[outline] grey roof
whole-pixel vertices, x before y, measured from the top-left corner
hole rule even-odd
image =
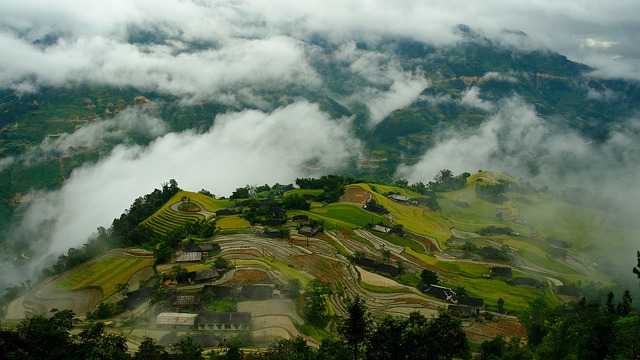
[[[202,257],[202,253],[200,252],[183,252],[177,257],[176,262],[194,262],[201,261]]]
[[[177,295],[174,302],[174,306],[189,306],[198,305],[199,303],[199,299],[197,295]]]
[[[492,267],[490,270],[491,275],[496,276],[511,276],[512,274],[512,269],[509,267]]]
[[[391,230],[392,229],[384,226],[379,225],[375,225],[371,228],[374,232],[375,231],[387,234],[387,232],[388,234]]]
[[[207,311],[199,314],[196,322],[199,324],[250,324],[251,320],[251,312],[215,312]]]
[[[195,275],[193,279],[191,280],[198,281],[204,281],[219,277],[219,273],[216,270],[209,268],[207,269],[206,269],[195,271]]]
[[[169,312],[165,312],[157,315],[156,321],[156,325],[169,325],[190,326],[194,326],[198,314],[176,313]]]
[[[484,306],[484,302],[482,298],[478,298],[466,296],[461,296],[459,297],[458,298],[458,305],[461,305],[475,307],[480,307]]]
[[[241,290],[241,296],[248,298],[271,298],[273,294],[273,287],[270,285],[244,285]]]
[[[448,305],[448,309],[453,315],[465,317],[473,317],[477,316],[478,313],[476,308],[474,307],[463,306],[457,305]]]
[[[422,291],[425,293],[444,300],[449,300],[453,299],[456,295],[456,294],[453,290],[449,288],[431,284],[424,290]]]

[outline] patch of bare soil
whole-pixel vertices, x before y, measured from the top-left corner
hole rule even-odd
[[[355,267],[360,274],[361,278],[363,282],[376,286],[380,286],[392,288],[405,288],[406,286],[398,283],[393,280],[371,272],[365,270],[357,266]]]
[[[256,269],[237,269],[232,277],[231,282],[238,283],[256,283],[268,281],[270,279],[268,274],[264,270]]]
[[[136,248],[129,248],[127,249],[121,249],[120,251],[126,254],[137,257],[153,257],[154,255],[152,251]]]
[[[518,321],[500,320],[499,321],[477,322],[472,323],[470,326],[464,328],[465,331],[470,340],[480,342],[493,339],[496,336],[502,334],[508,339],[515,337],[518,337],[522,339],[526,337],[526,330]]]
[[[370,193],[361,188],[357,186],[353,186],[348,188],[347,188],[342,196],[339,201],[341,202],[345,202],[361,204],[365,204],[371,200],[372,196]]]

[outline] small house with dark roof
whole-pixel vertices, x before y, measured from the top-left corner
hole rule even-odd
[[[540,281],[533,278],[523,277],[517,277],[507,280],[507,284],[514,286],[523,287],[541,288],[544,284]]]
[[[394,277],[399,275],[399,269],[395,266],[388,264],[377,264],[375,268],[375,271],[389,276]]]
[[[294,221],[308,221],[309,219],[308,215],[307,215],[301,214],[303,215],[294,215],[292,219]]]
[[[314,236],[318,233],[320,229],[317,227],[306,226],[302,226],[298,231],[299,234],[309,236]]]
[[[282,238],[283,236],[283,234],[279,231],[281,230],[273,229],[266,229],[262,231],[262,236],[268,238]]]
[[[189,273],[189,278],[191,283],[196,282],[202,282],[211,281],[214,279],[218,278],[220,276],[217,270],[211,269],[213,268],[207,268],[209,269],[205,269],[192,272]]]
[[[392,194],[388,196],[388,198],[394,201],[401,202],[407,202],[411,199],[407,196],[396,194]]]
[[[205,296],[207,293],[211,293],[214,299],[224,299],[231,298],[233,293],[233,287],[229,286],[219,285],[205,285],[202,289],[200,293],[201,296]]]
[[[209,243],[198,243],[194,244],[190,247],[190,251],[197,252],[205,252],[220,251],[221,248],[219,244],[211,242]]]
[[[360,257],[355,259],[355,263],[358,265],[372,269],[376,269],[375,268],[377,264],[375,260],[364,257]]]
[[[292,184],[288,184],[286,185],[281,185],[280,188],[281,191],[284,192],[290,191],[295,189],[295,188]]]
[[[499,259],[500,255],[500,250],[497,249],[492,247],[482,247],[480,250],[481,255],[485,258],[488,259],[495,260]]]
[[[490,272],[491,276],[498,276],[511,277],[512,275],[512,269],[509,267],[491,267]]]
[[[448,301],[452,301],[456,297],[456,293],[452,289],[436,285],[431,284],[424,287],[423,293],[428,294],[437,298]]]
[[[243,285],[240,292],[240,296],[244,298],[253,299],[270,299],[273,295],[273,287],[270,285],[259,285]]]
[[[140,305],[154,294],[154,289],[147,287],[142,287],[140,289],[128,292],[126,295],[125,306],[128,309],[132,309]]]
[[[451,313],[452,314],[459,317],[474,317],[478,316],[479,312],[479,310],[477,307],[473,307],[457,305],[448,305],[448,309]]]
[[[261,223],[263,226],[276,227],[280,227],[283,223],[281,220],[277,219],[269,219],[261,222]]]
[[[190,295],[182,294],[180,295],[176,295],[175,299],[173,303],[173,306],[178,307],[196,307],[200,305],[200,299],[198,295]]]
[[[308,194],[303,194],[302,196],[305,200],[310,201],[317,201],[317,197],[316,195]]]
[[[236,213],[236,211],[232,209],[226,208],[224,209],[220,209],[216,211],[215,212],[216,216],[220,216],[235,215]]]
[[[371,230],[382,233],[387,234],[391,231],[391,228],[390,228],[383,226],[379,225],[376,225],[372,226]]]
[[[251,322],[251,313],[247,312],[215,312],[207,311],[199,314],[195,322],[199,330],[225,330],[229,331],[238,330],[246,330],[250,328]]]
[[[481,308],[484,306],[484,302],[482,298],[471,297],[462,295],[464,296],[458,296],[458,305],[466,306],[470,307]]]

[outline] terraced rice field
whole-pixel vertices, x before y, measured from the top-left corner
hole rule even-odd
[[[164,207],[149,218],[143,223],[152,228],[155,236],[165,236],[166,233],[186,223],[204,219],[203,215],[196,213],[191,213],[181,212],[174,210],[170,207]]]
[[[58,291],[73,291],[92,287],[101,289],[103,298],[107,298],[116,292],[116,285],[127,283],[132,276],[140,270],[153,264],[153,258],[136,258],[118,257],[107,255],[95,262],[87,264],[56,282],[54,289]]]

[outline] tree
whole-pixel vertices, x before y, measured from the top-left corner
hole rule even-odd
[[[183,360],[204,360],[202,353],[204,349],[201,345],[197,343],[189,336],[172,345],[171,348],[172,351],[177,358]]]
[[[633,268],[633,273],[636,274],[639,279],[640,279],[640,251],[638,251],[637,254],[637,266]]]
[[[632,301],[631,295],[629,290],[626,290],[623,294],[621,302],[617,304],[616,308],[616,312],[618,316],[622,317],[626,316],[630,313],[632,309],[631,305]]]
[[[139,347],[133,358],[135,360],[165,360],[169,359],[169,354],[162,345],[155,344],[152,338],[151,338],[145,336]]]
[[[71,358],[76,349],[76,345],[72,341],[70,332],[80,321],[74,318],[75,314],[69,310],[58,311],[57,309],[52,309],[53,316],[49,319],[43,315],[34,315],[26,318],[17,325],[16,330],[19,337],[25,339],[25,347],[21,349],[30,359],[62,359]],[[37,347],[32,345],[37,343]]]
[[[461,321],[453,316],[447,311],[439,310],[439,316],[431,321],[429,325],[429,332],[431,337],[438,340],[433,345],[436,350],[434,358],[449,360],[455,358],[470,359],[470,347],[465,333],[461,325]]]
[[[299,279],[291,279],[288,281],[289,293],[289,297],[296,299],[301,289],[301,284]]]
[[[433,284],[433,285],[437,284],[439,280],[438,281],[437,273],[428,269],[423,269],[420,275],[421,279],[424,284]]]
[[[213,263],[212,268],[217,269],[226,269],[229,265],[229,261],[221,257],[216,257]]]
[[[89,328],[82,331],[78,336],[80,343],[78,351],[84,359],[107,360],[121,360],[128,359],[126,340],[124,336],[118,334],[106,333],[104,322],[97,322]]]
[[[340,323],[338,331],[341,337],[345,339],[350,350],[354,360],[357,360],[360,352],[360,347],[365,341],[372,326],[372,322],[368,313],[367,308],[362,298],[358,294],[354,299],[347,302],[346,307],[348,316]]]
[[[292,339],[283,339],[278,341],[268,348],[267,352],[262,355],[262,358],[268,360],[289,360],[293,359],[300,360],[311,360],[315,359],[315,352],[300,335]]]
[[[371,360],[405,359],[407,355],[408,348],[403,342],[403,333],[407,327],[408,323],[406,319],[395,318],[390,315],[386,315],[384,319],[380,323],[376,324],[375,328],[371,333],[367,342],[372,346],[366,346],[366,359]]]
[[[305,303],[304,312],[306,319],[311,323],[318,326],[322,326],[326,325],[326,299],[325,297],[331,293],[328,284],[318,279],[312,279],[307,285],[305,289],[304,296]]]

